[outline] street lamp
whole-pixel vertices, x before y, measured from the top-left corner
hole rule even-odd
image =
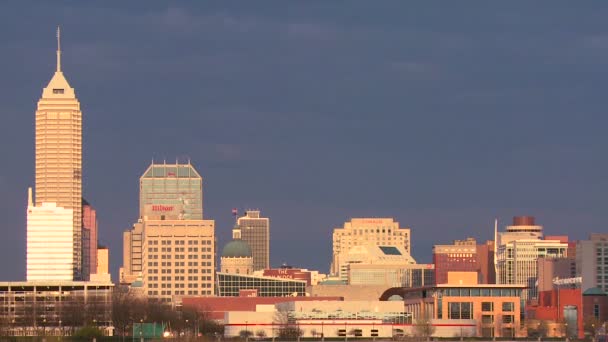
[[[248,321],[245,321],[245,338],[246,342],[248,342],[249,338],[248,325]]]
[[[322,329],[321,336],[321,340],[324,341],[324,321],[321,322]]]

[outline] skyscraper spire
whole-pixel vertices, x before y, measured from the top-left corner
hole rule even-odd
[[[59,72],[61,72],[61,55],[60,36],[60,26],[58,26],[57,29],[57,67],[56,71]]]

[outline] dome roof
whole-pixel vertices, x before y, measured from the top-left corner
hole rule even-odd
[[[221,257],[238,257],[242,258],[247,257],[252,257],[252,252],[250,247],[247,242],[239,239],[235,239],[224,246],[222,252]]]

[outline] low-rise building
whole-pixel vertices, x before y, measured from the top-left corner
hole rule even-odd
[[[520,322],[522,310],[521,301],[521,293],[525,286],[508,284],[504,285],[488,284],[478,284],[477,272],[448,272],[448,283],[418,288],[397,288],[389,289],[381,296],[381,300],[403,298],[406,312],[412,313],[414,322],[428,321],[437,326],[449,325],[456,328],[451,330],[439,330],[432,336],[439,337],[468,336],[494,337],[519,337],[527,335],[525,330],[520,329]],[[473,331],[467,331],[466,326],[474,325]]]
[[[306,281],[302,280],[276,278],[274,277],[257,276],[244,274],[232,274],[219,272],[216,273],[217,285],[217,291],[216,295],[220,297],[235,297],[239,296],[242,290],[256,290],[257,296],[266,297],[306,296]]]
[[[111,310],[114,285],[110,283],[82,282],[77,281],[31,281],[27,282],[0,282],[0,331],[5,332],[2,336],[53,336],[70,335],[78,328],[89,325],[94,325],[100,328],[108,335],[112,334]]]

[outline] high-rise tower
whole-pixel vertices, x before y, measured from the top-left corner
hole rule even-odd
[[[58,206],[72,211],[73,219],[73,248],[74,278],[79,279],[81,275],[81,261],[82,257],[81,242],[82,209],[82,115],[79,102],[75,94],[74,88],[70,86],[61,69],[60,31],[58,27],[57,34],[57,64],[55,73],[47,86],[43,89],[42,96],[38,102],[35,118],[35,194],[36,206],[41,206],[43,202],[54,203]]]
[[[243,241],[247,242],[251,248],[252,252],[254,266],[253,267],[254,271],[262,270],[270,268],[270,247],[269,218],[261,217],[259,210],[247,210],[244,216],[238,218],[237,224],[240,229],[240,235]]]

